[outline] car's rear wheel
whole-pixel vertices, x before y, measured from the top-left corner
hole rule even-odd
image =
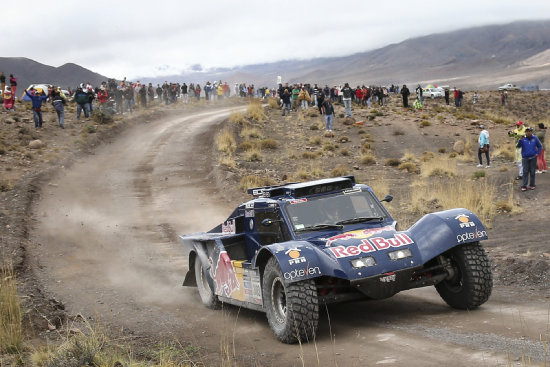
[[[450,275],[444,280],[435,286],[442,299],[451,307],[459,309],[475,309],[487,301],[492,291],[492,273],[487,255],[479,242],[467,244],[455,247],[442,256],[441,261],[448,263],[447,267]]]
[[[263,291],[263,300],[266,311],[267,318],[271,328],[278,340],[285,343],[289,343],[312,341],[317,330],[319,317],[319,304],[317,291],[314,280],[306,280],[289,284],[285,284],[283,275],[275,258],[271,258],[268,262],[264,271],[262,287]]]
[[[221,309],[221,302],[212,290],[208,282],[207,277],[208,276],[205,271],[199,258],[195,258],[194,264],[195,276],[197,286],[202,303],[207,307],[213,309]]]

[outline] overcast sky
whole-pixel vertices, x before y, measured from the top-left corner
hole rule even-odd
[[[537,20],[550,18],[550,0],[434,0],[424,1],[316,0],[312,1],[290,0],[132,0],[96,0],[90,1],[56,0],[48,2],[28,0],[11,2],[2,7],[1,29],[4,37],[1,55],[9,57],[26,57],[50,66],[57,66],[72,62],[109,77],[121,79],[125,76],[131,79],[142,76],[159,76],[178,73],[200,63],[203,67],[228,67],[296,58],[303,59],[327,56],[340,56],[371,50],[414,37],[474,26],[506,23],[521,20]]]

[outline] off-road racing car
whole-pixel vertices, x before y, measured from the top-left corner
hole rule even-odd
[[[492,291],[492,275],[488,258],[479,241],[487,239],[486,229],[476,215],[469,210],[460,208],[427,214],[407,230],[397,231],[397,224],[381,203],[391,201],[392,197],[388,195],[381,202],[367,185],[357,184],[353,175],[328,179],[249,189],[254,198],[238,206],[225,222],[209,231],[179,236],[189,260],[189,268],[183,286],[197,286],[202,302],[209,308],[219,308],[223,302],[265,312],[270,326],[278,340],[287,343],[311,340],[318,327],[319,306],[323,304],[356,300],[388,298],[403,290],[434,285],[445,302],[453,308],[472,310],[487,301]]]

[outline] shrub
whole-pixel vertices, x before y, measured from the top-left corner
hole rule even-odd
[[[384,164],[386,166],[397,167],[401,163],[399,159],[397,158],[387,158]]]
[[[86,126],[86,131],[91,134],[97,132],[96,126],[91,124]]]
[[[257,149],[253,149],[248,151],[245,153],[245,160],[249,162],[260,161],[262,161],[261,151]]]
[[[326,151],[336,151],[334,150],[338,147],[337,146],[331,143],[327,143],[323,145],[323,150]]]
[[[452,151],[449,155],[449,158],[456,158],[458,154],[459,153],[453,152]]]
[[[486,172],[483,170],[477,170],[479,171],[475,171],[473,175],[474,178],[479,178],[486,177]]]
[[[302,153],[302,158],[307,159],[316,159],[318,156],[319,155],[315,152],[314,152],[307,151]]]
[[[267,177],[263,177],[255,175],[249,175],[242,177],[239,183],[239,188],[245,192],[246,192],[248,188],[252,188],[265,186],[269,186],[273,185],[273,181],[269,178]]]
[[[267,98],[268,106],[274,109],[278,109],[280,107],[278,102],[276,98],[270,97]]]
[[[438,149],[438,152],[443,154],[446,153],[446,148],[442,147]]]
[[[405,132],[401,129],[397,129],[393,131],[393,135],[396,136],[405,135]]]
[[[260,141],[260,147],[263,149],[277,149],[278,145],[277,141],[273,139],[269,138],[270,139],[264,139]]]
[[[96,123],[103,124],[110,123],[114,121],[113,116],[109,113],[103,110],[96,108],[92,113],[92,118]],[[57,122],[57,117],[56,119],[55,117],[53,122]]]
[[[310,144],[320,146],[322,142],[322,137],[318,136],[314,136],[316,137],[312,137],[309,141]]]
[[[263,122],[266,118],[263,108],[260,102],[255,100],[252,100],[250,104],[247,106],[247,110],[246,117],[258,122]]]
[[[402,162],[415,162],[415,156],[411,153],[405,153],[403,157],[401,159]]]
[[[420,127],[426,127],[431,125],[430,121],[428,120],[422,120],[420,123]]]
[[[452,161],[444,158],[442,159],[433,160],[427,161],[422,163],[421,171],[423,177],[432,177],[436,176],[443,177],[452,177],[456,176],[456,161]]]
[[[313,124],[311,125],[310,126],[310,130],[316,131],[314,130],[319,130],[320,128],[318,124]]]
[[[237,167],[237,166],[236,162],[232,156],[226,156],[224,155],[219,158],[219,163],[229,168],[233,169]]]
[[[18,354],[22,352],[23,343],[22,316],[15,277],[12,265],[2,265],[0,269],[0,354],[6,353],[13,354]]]
[[[347,175],[349,171],[349,167],[344,164],[339,164],[331,170],[330,174],[334,177],[339,176],[343,176]]]
[[[349,156],[349,154],[350,154],[348,149],[347,148],[343,148],[340,150],[340,154],[343,156]]]
[[[421,159],[421,161],[426,162],[434,158],[434,153],[429,151],[425,151],[422,156]]]
[[[410,161],[407,161],[400,164],[399,163],[398,169],[406,171],[409,173],[419,173],[420,171],[418,167],[415,163]]]
[[[246,151],[256,148],[256,144],[252,141],[248,140],[246,140],[239,144],[238,149],[241,151]]]
[[[369,165],[374,165],[376,162],[376,158],[370,153],[366,153],[361,156],[360,161],[362,164]]]
[[[230,114],[229,119],[230,122],[235,124],[242,125],[245,123],[245,118],[242,112],[234,112]]]
[[[215,140],[218,151],[228,154],[232,154],[235,151],[236,147],[236,143],[232,133],[227,129],[225,129],[217,135]]]
[[[263,137],[259,129],[254,127],[246,127],[242,129],[239,135],[244,138],[246,139],[257,138],[261,138]]]
[[[371,151],[372,147],[371,143],[367,142],[365,142],[361,147],[361,153],[367,153]]]

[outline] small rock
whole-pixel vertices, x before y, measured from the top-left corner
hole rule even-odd
[[[39,149],[43,147],[44,147],[44,143],[39,139],[34,140],[30,141],[28,145],[30,149]]]
[[[464,141],[460,140],[459,140],[455,142],[453,146],[453,151],[459,154],[464,154],[465,149],[465,145]]]

